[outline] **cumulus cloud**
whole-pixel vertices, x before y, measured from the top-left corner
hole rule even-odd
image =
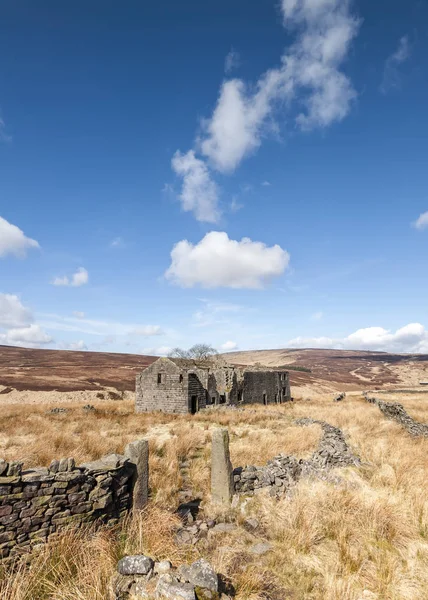
[[[423,213],[419,216],[419,217],[413,224],[416,229],[422,230],[428,228],[428,211]]]
[[[69,278],[69,276],[57,277],[52,281],[52,285],[57,286],[79,287],[88,283],[89,279],[88,271],[85,268],[81,267]]]
[[[33,316],[31,310],[24,306],[16,295],[0,293],[0,327],[7,328],[17,328],[29,325],[33,322]]]
[[[238,344],[236,342],[232,341],[228,341],[221,345],[221,348],[222,350],[227,352],[228,351],[236,350],[238,348]]]
[[[161,335],[165,334],[164,333],[161,327],[157,325],[148,325],[146,326],[140,326],[133,329],[129,332],[129,333],[133,335],[137,335],[147,337]]]
[[[185,239],[175,245],[171,253],[171,264],[165,274],[168,280],[182,287],[191,287],[198,285],[207,288],[225,287],[234,288],[262,288],[269,280],[282,274],[288,266],[290,255],[278,245],[268,247],[260,242],[254,242],[248,238],[244,238],[240,241],[231,240],[225,232],[213,232],[207,234],[198,244],[194,245]]]
[[[220,214],[218,206],[218,192],[216,184],[212,179],[208,168],[204,161],[196,157],[194,151],[191,150],[184,155],[177,150],[172,160],[172,167],[176,174],[183,178],[183,182],[182,191],[180,197],[182,207],[184,211],[192,211],[198,221],[215,223],[219,220]]]
[[[0,344],[30,347],[35,347],[52,342],[52,338],[42,329],[40,325],[34,323],[34,318],[31,310],[23,305],[18,296],[10,294],[0,293]]]
[[[385,94],[393,89],[397,89],[401,87],[401,80],[399,66],[406,61],[410,57],[411,51],[408,36],[403,36],[400,40],[397,50],[392,55],[388,57],[385,63],[382,81],[380,88],[381,92]]]
[[[232,48],[228,54],[227,55],[225,61],[225,65],[224,69],[226,74],[228,74],[232,71],[240,66],[240,56],[238,52]]]
[[[51,343],[53,340],[38,324],[32,324],[27,327],[15,328],[7,330],[5,333],[0,333],[0,343],[10,345],[25,347],[31,347],[36,348],[42,345]]]
[[[345,118],[349,112],[356,93],[349,78],[341,70],[353,40],[357,34],[360,22],[351,12],[351,0],[283,0],[281,6],[285,29],[295,38],[281,57],[280,65],[264,72],[254,86],[239,78],[225,80],[221,86],[216,105],[210,118],[203,120],[201,133],[196,141],[196,148],[205,160],[197,159],[194,149],[182,156],[198,162],[198,171],[203,173],[206,184],[211,191],[215,185],[205,162],[213,169],[222,173],[232,173],[243,159],[256,151],[265,137],[279,129],[278,122],[293,119],[298,129],[307,130],[326,127]],[[196,212],[193,197],[188,190],[188,172],[174,168],[175,172],[184,178],[182,199],[190,197],[188,210]],[[218,193],[209,194],[211,210],[218,214]],[[198,195],[203,197],[201,188]]]
[[[428,332],[421,323],[411,323],[395,331],[388,330],[381,327],[371,327],[359,329],[345,338],[337,339],[326,337],[312,338],[298,337],[291,340],[287,343],[287,347],[302,348],[332,348],[354,350],[363,350],[410,353],[428,353]]]
[[[0,258],[10,254],[12,254],[18,257],[25,257],[28,249],[40,247],[38,242],[26,236],[21,229],[5,220],[4,218],[0,217]]]

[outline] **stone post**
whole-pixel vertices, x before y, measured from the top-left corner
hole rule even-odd
[[[228,430],[224,428],[218,428],[213,431],[212,438],[211,473],[211,495],[214,502],[225,504],[230,504],[234,492],[234,488],[232,467],[229,450],[229,437]]]
[[[132,502],[133,510],[140,510],[144,508],[148,501],[149,481],[149,445],[147,440],[140,440],[128,444],[125,449],[125,456],[135,467],[132,484],[133,494],[133,500]]]

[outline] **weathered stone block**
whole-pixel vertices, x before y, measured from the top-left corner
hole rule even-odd
[[[229,437],[227,429],[221,428],[213,430],[212,439],[211,472],[211,495],[214,502],[225,504],[230,504],[234,490],[233,481],[233,471],[230,459],[229,446]]]
[[[71,510],[72,514],[80,514],[86,512],[88,512],[92,510],[92,503],[90,502],[85,502],[71,508]]]
[[[0,517],[3,517],[8,515],[12,513],[13,509],[11,505],[2,505],[4,506],[0,506]]]
[[[127,445],[125,449],[125,456],[134,467],[132,478],[133,510],[140,510],[148,503],[149,483],[149,446],[147,440],[140,440]]]

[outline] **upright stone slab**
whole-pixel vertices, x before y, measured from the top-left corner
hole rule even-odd
[[[133,510],[140,510],[144,508],[148,502],[149,482],[148,484],[149,474],[149,446],[147,440],[141,440],[128,444],[125,449],[125,457],[136,466],[133,479]]]
[[[212,439],[211,474],[211,495],[214,502],[225,504],[230,504],[233,493],[233,476],[232,467],[229,450],[229,437],[228,430],[223,428],[213,430]]]

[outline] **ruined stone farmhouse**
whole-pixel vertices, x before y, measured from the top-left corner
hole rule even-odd
[[[171,413],[195,413],[211,405],[233,405],[259,403],[266,404],[282,403],[291,399],[289,379],[289,374],[286,370],[250,368],[239,368],[220,361],[201,361],[173,358],[160,358],[139,374],[136,379],[136,412],[161,411]]]

